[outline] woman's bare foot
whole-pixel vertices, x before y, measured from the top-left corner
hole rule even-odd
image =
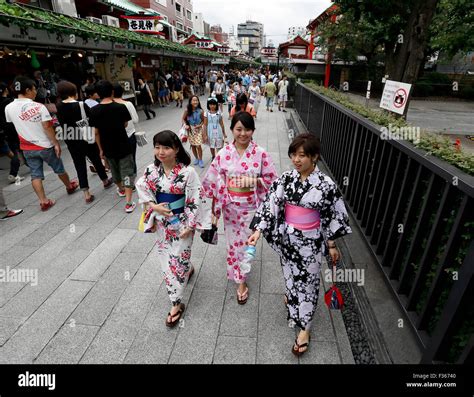
[[[248,287],[246,283],[240,283],[237,290],[237,300],[239,304],[245,304],[247,301],[249,295],[249,291]]]
[[[301,330],[294,345],[292,349],[294,354],[299,356],[300,355],[307,351],[308,347],[309,347],[310,335],[310,331],[308,330]]]

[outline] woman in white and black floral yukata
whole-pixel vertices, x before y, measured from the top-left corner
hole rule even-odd
[[[194,271],[190,263],[191,249],[195,230],[211,229],[211,207],[204,209],[204,200],[202,196],[200,179],[194,168],[189,166],[191,161],[190,156],[186,153],[178,136],[173,131],[162,131],[153,137],[155,161],[147,167],[143,175],[136,184],[137,191],[141,202],[148,208],[146,219],[156,219],[155,224],[158,235],[158,249],[159,255],[157,259],[162,269],[168,294],[173,306],[166,320],[166,326],[171,327],[176,326],[186,306],[181,302],[186,284]],[[170,221],[173,216],[180,220],[175,225]]]
[[[250,227],[254,230],[248,241],[249,245],[254,245],[262,234],[273,249],[280,255],[286,287],[285,303],[288,309],[288,316],[301,330],[291,351],[298,356],[306,351],[309,344],[311,323],[317,306],[320,282],[320,273],[321,261],[327,243],[332,260],[337,260],[340,256],[333,240],[351,232],[347,212],[341,195],[332,179],[320,171],[316,165],[320,152],[320,141],[311,134],[301,134],[294,139],[289,148],[288,153],[296,169],[284,173],[272,184],[266,200],[256,213]]]

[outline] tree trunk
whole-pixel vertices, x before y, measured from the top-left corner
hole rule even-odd
[[[412,84],[417,80],[420,70],[425,60],[424,52],[428,42],[428,28],[433,18],[439,0],[418,0],[414,5],[406,27],[403,34],[403,43],[397,43],[396,47],[388,45],[386,47],[386,72],[391,80],[401,81]]]

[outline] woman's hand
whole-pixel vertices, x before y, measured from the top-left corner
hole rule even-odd
[[[159,204],[150,204],[151,208],[156,212],[161,215],[167,217],[171,216],[173,214],[171,210],[168,207],[168,203],[161,203]]]
[[[248,246],[249,245],[255,246],[258,241],[260,237],[261,233],[259,230],[256,230],[249,238],[247,242]]]
[[[340,256],[340,254],[337,248],[335,247],[333,248],[329,248],[329,255],[330,255],[333,262],[337,262],[339,260]]]
[[[193,231],[194,230],[188,227],[184,227],[186,228],[183,228],[179,236],[180,239],[185,239],[189,237],[192,233]]]

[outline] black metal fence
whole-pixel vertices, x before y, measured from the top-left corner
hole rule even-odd
[[[354,215],[396,298],[407,315],[423,349],[422,363],[443,362],[458,363],[472,361],[474,357],[474,243],[472,239],[474,224],[474,178],[438,159],[428,156],[405,141],[381,139],[380,127],[298,82],[295,95],[295,107],[306,128],[321,139],[323,160],[333,175]]]

